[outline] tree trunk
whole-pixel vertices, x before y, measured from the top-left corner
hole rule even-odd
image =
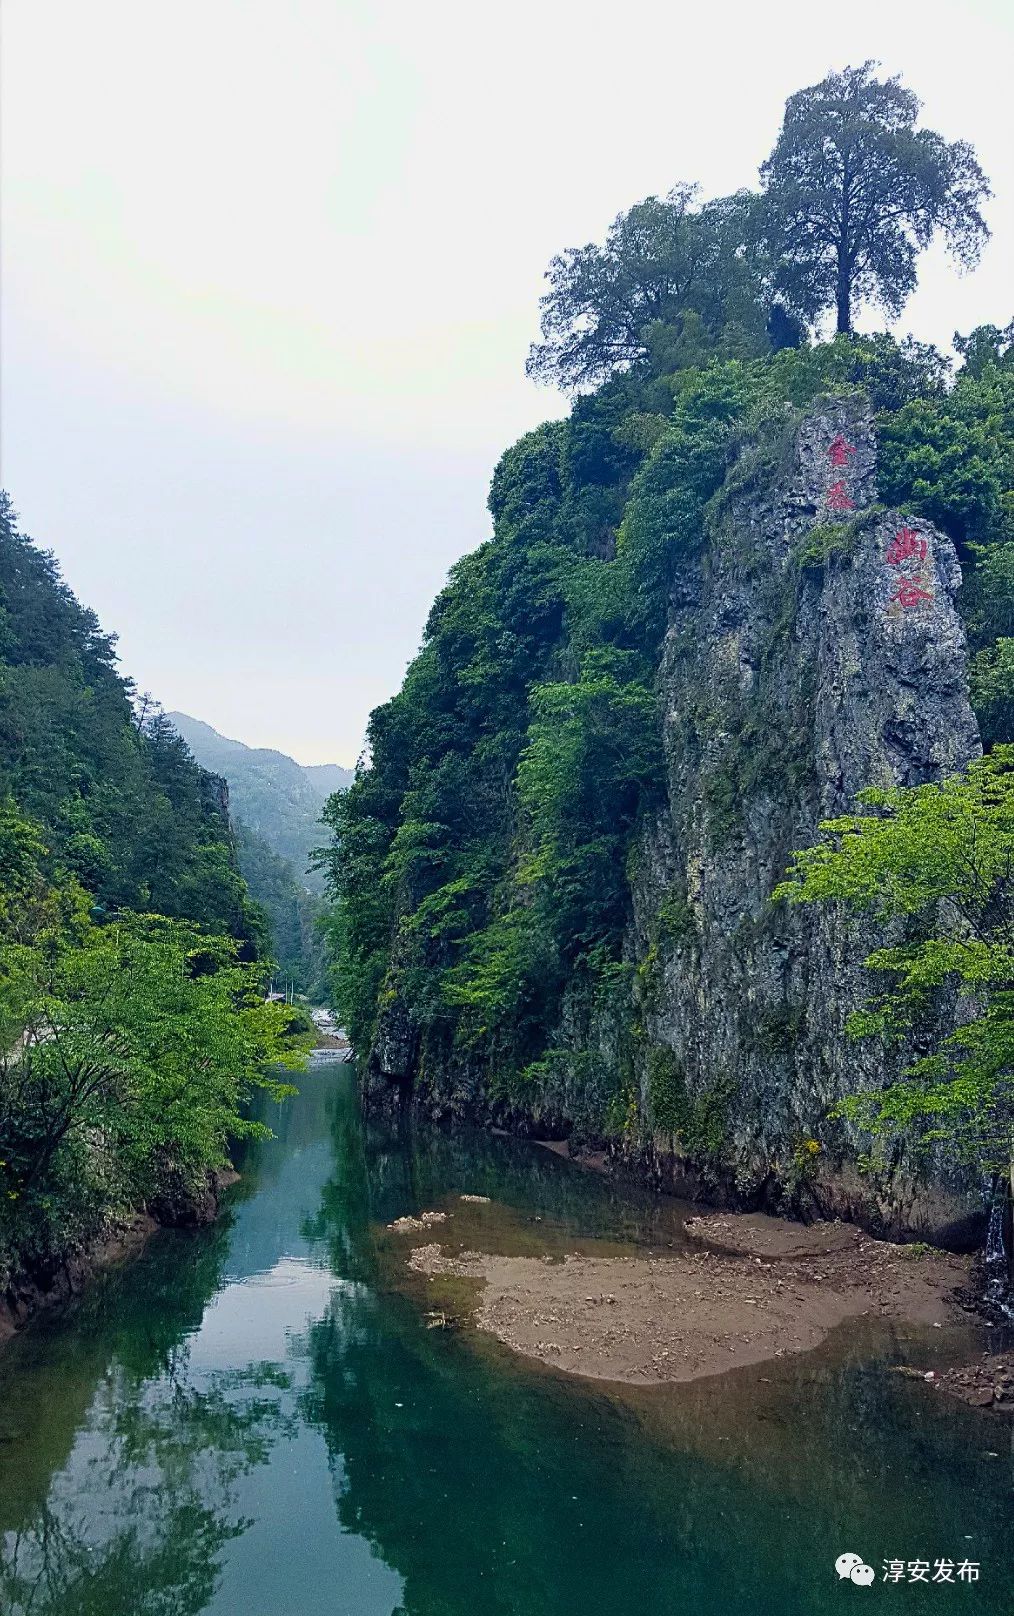
[[[847,265],[839,260],[836,295],[837,315],[837,324],[836,329],[838,334],[851,334],[851,291],[850,276]]]

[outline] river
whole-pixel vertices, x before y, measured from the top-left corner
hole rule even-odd
[[[604,1180],[533,1146],[490,1136],[415,1132],[361,1121],[351,1068],[324,1064],[302,1077],[300,1096],[267,1116],[277,1137],[250,1150],[229,1211],[209,1230],[158,1234],[136,1261],[103,1277],[62,1317],[40,1320],[0,1355],[0,1608],[6,1616],[678,1616],[814,1616],[850,1608],[1010,1614],[1014,1584],[1014,1473],[1009,1422],[953,1402],[892,1371],[947,1346],[883,1324],[844,1326],[820,1350],[684,1386],[616,1389],[531,1365],[484,1336],[440,1328],[398,1280],[383,1225],[457,1194],[488,1196],[508,1210],[512,1238],[557,1245],[599,1238],[625,1247],[664,1239],[674,1206]],[[884,1584],[883,1561],[969,1562],[977,1581]],[[852,1550],[877,1570],[869,1589],[836,1578],[833,1561]]]

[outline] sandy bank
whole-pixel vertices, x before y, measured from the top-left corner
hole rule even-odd
[[[416,1245],[407,1258],[413,1273],[478,1281],[473,1322],[518,1353],[582,1376],[641,1385],[691,1380],[813,1348],[846,1319],[865,1315],[942,1328],[963,1318],[953,1294],[968,1281],[968,1259],[946,1253],[922,1252],[872,1239],[852,1226],[834,1223],[803,1227],[758,1215],[719,1214],[689,1220],[687,1246],[670,1254],[600,1255],[571,1252],[561,1258],[452,1249],[451,1240]]]

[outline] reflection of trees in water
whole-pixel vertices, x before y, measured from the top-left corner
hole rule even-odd
[[[93,1553],[83,1536],[48,1506],[33,1533],[15,1536],[0,1568],[0,1595],[12,1616],[145,1616],[197,1616],[212,1596],[217,1579],[217,1557],[227,1539],[243,1528],[226,1528],[208,1508],[172,1501],[158,1508],[160,1541],[151,1544],[146,1523],[122,1528],[101,1552]],[[143,1500],[138,1513],[143,1517],[154,1512]]]
[[[264,1158],[262,1220],[288,1251],[294,1210],[319,1181],[325,1136],[335,1158],[303,1234],[329,1255],[337,1280],[325,1312],[290,1342],[290,1362],[197,1378],[187,1342],[220,1285],[228,1225],[156,1242],[142,1258],[93,1293],[11,1380],[38,1405],[16,1415],[13,1440],[0,1446],[0,1610],[7,1616],[196,1616],[212,1601],[231,1541],[244,1531],[242,1481],[307,1424],[320,1431],[332,1461],[338,1518],[404,1578],[406,1616],[627,1616],[677,1608],[683,1616],[777,1610],[780,1616],[822,1616],[840,1603],[828,1551],[951,1554],[966,1532],[976,1531],[975,1557],[991,1558],[991,1584],[976,1592],[976,1610],[991,1616],[1009,1559],[1004,1494],[983,1462],[980,1415],[914,1404],[921,1390],[869,1367],[865,1347],[837,1359],[806,1359],[765,1387],[737,1374],[668,1394],[612,1395],[517,1363],[498,1348],[426,1326],[419,1303],[386,1288],[375,1226],[452,1194],[483,1194],[588,1233],[650,1232],[667,1209],[532,1149],[469,1134],[439,1134],[373,1121],[364,1132],[352,1087],[340,1074],[303,1100],[287,1146]],[[272,1472],[284,1553],[299,1534],[286,1462]],[[57,1413],[47,1405],[66,1383],[69,1392]],[[943,1614],[953,1608],[942,1589],[932,1602]],[[313,1163],[314,1179],[300,1181],[300,1162]],[[298,1565],[293,1576],[293,1611],[299,1608]]]
[[[322,1246],[327,1252],[331,1268],[337,1277],[365,1282],[372,1277],[375,1268],[370,1237],[372,1187],[365,1154],[362,1129],[354,1085],[339,1081],[327,1093],[325,1107],[333,1161],[333,1171],[321,1191],[317,1212],[303,1220],[300,1231],[306,1242]]]
[[[555,1407],[527,1380],[485,1365],[465,1344],[424,1328],[416,1304],[401,1296],[379,1294],[372,1285],[355,1283],[334,1290],[325,1315],[311,1325],[301,1344],[310,1365],[310,1385],[299,1401],[303,1416],[322,1431],[340,1481],[336,1504],[342,1526],[371,1540],[383,1560],[406,1578],[404,1612],[428,1616],[474,1616],[481,1595],[482,1616],[558,1616],[563,1609],[583,1609],[584,1585],[608,1570],[600,1542],[583,1545],[584,1573],[574,1587],[570,1534],[586,1535],[569,1480],[558,1469],[574,1453],[571,1399]],[[326,1245],[338,1274],[355,1281],[375,1277],[374,1226],[442,1195],[464,1192],[514,1197],[530,1205],[533,1181],[543,1187],[536,1201],[551,1204],[559,1162],[532,1160],[532,1152],[478,1151],[452,1135],[428,1135],[377,1122],[364,1129],[356,1108],[346,1107],[340,1094],[330,1118],[336,1165],[307,1234]],[[653,1573],[644,1572],[645,1609],[657,1591]],[[582,1416],[598,1400],[581,1397]]]
[[[1003,1592],[1014,1569],[1005,1490],[992,1488],[982,1460],[983,1437],[972,1418],[910,1406],[908,1388],[856,1361],[826,1368],[826,1378],[791,1384],[761,1412],[765,1389],[731,1377],[695,1387],[681,1414],[669,1415],[655,1392],[623,1404],[605,1393],[496,1362],[392,1309],[379,1318],[353,1294],[341,1296],[309,1333],[312,1386],[303,1401],[304,1414],[322,1429],[341,1481],[335,1505],[344,1528],[364,1535],[403,1578],[406,1616],[499,1616],[638,1616],[664,1608],[689,1616],[777,1610],[780,1616],[829,1616],[841,1603],[832,1575],[832,1544],[854,1543],[877,1565],[886,1556],[961,1555],[965,1533],[975,1533],[975,1556],[990,1564],[991,1589],[976,1592],[984,1613],[1007,1612]]]
[[[35,1342],[15,1343],[5,1371],[19,1390],[18,1430],[0,1452],[0,1610],[7,1616],[185,1616],[204,1610],[217,1583],[222,1548],[248,1524],[232,1514],[231,1493],[237,1477],[266,1462],[274,1443],[295,1432],[297,1417],[280,1406],[278,1392],[290,1385],[286,1371],[268,1364],[214,1377],[201,1387],[187,1383],[188,1340],[219,1287],[229,1238],[228,1217],[208,1229],[157,1239],[132,1265],[99,1279],[66,1320],[36,1334],[46,1347],[38,1364],[31,1356]],[[22,1349],[30,1361],[18,1369]]]
[[[197,1231],[156,1237],[142,1254],[122,1268],[97,1277],[66,1316],[40,1320],[28,1336],[13,1341],[0,1357],[0,1406],[5,1412],[5,1439],[0,1445],[0,1532],[24,1528],[41,1508],[55,1476],[62,1469],[103,1383],[114,1371],[127,1396],[139,1395],[145,1381],[162,1374],[178,1381],[186,1362],[188,1337],[198,1328],[208,1303],[219,1287],[229,1236],[229,1214],[217,1224]]]
[[[97,1278],[75,1305],[73,1313],[57,1325],[57,1350],[76,1363],[83,1357],[103,1366],[116,1361],[138,1384],[158,1374],[171,1372],[187,1339],[199,1328],[208,1304],[219,1289],[230,1240],[232,1216],[227,1210],[215,1223],[199,1229],[157,1235],[145,1251],[128,1265]]]
[[[221,1550],[249,1524],[232,1513],[232,1489],[237,1477],[266,1462],[275,1440],[295,1433],[294,1417],[283,1412],[275,1396],[258,1394],[276,1382],[271,1368],[219,1377],[205,1389],[183,1386],[168,1378],[140,1392],[129,1373],[121,1373],[101,1396],[113,1405],[97,1453],[87,1436],[32,1521],[6,1537],[0,1557],[0,1608],[9,1616],[193,1616],[211,1599],[219,1576]]]
[[[525,1214],[559,1219],[578,1235],[665,1241],[678,1234],[684,1211],[678,1202],[648,1195],[639,1187],[577,1170],[547,1150],[473,1129],[442,1129],[415,1125],[407,1115],[371,1114],[364,1122],[353,1081],[341,1073],[324,1098],[334,1165],[316,1213],[302,1223],[303,1238],[324,1245],[340,1278],[367,1279],[375,1277],[370,1225],[389,1223],[400,1215],[425,1209],[447,1197],[462,1194],[480,1195],[521,1209]]]
[[[463,1375],[420,1339],[413,1350],[411,1323],[400,1336],[388,1315],[379,1327],[368,1301],[346,1293],[335,1297],[327,1316],[312,1327],[308,1342],[313,1381],[302,1402],[304,1415],[322,1430],[341,1482],[335,1505],[343,1528],[366,1536],[386,1563],[405,1577],[404,1611],[444,1616],[504,1616],[515,1610],[538,1616],[572,1607],[551,1603],[523,1567],[535,1568],[544,1582],[540,1561],[547,1548],[547,1517],[530,1519],[531,1493],[516,1457],[491,1428],[493,1408],[471,1397]],[[518,1602],[506,1597],[500,1574],[505,1571],[518,1588]],[[552,1510],[553,1532],[560,1528],[561,1510]]]
[[[688,1214],[687,1206],[670,1197],[653,1195],[634,1182],[582,1169],[537,1145],[469,1128],[443,1129],[372,1116],[365,1123],[365,1147],[374,1219],[385,1222],[404,1212],[426,1208],[445,1195],[480,1194],[531,1214],[558,1218],[570,1224],[574,1235],[660,1241],[681,1235],[682,1221]]]
[[[327,1122],[333,1157],[333,1170],[323,1190],[316,1213],[302,1222],[301,1233],[307,1241],[325,1246],[335,1273],[344,1279],[373,1280],[376,1276],[372,1229],[405,1213],[421,1210],[448,1196],[467,1192],[572,1222],[576,1232],[645,1233],[654,1227],[659,1214],[644,1194],[578,1172],[548,1152],[474,1131],[446,1131],[414,1126],[408,1117],[372,1116],[364,1123],[353,1084],[339,1081],[326,1097]]]

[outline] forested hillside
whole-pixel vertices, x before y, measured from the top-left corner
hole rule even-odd
[[[368,761],[329,807],[339,1008],[373,1074],[438,1113],[465,1112],[611,1144],[678,1182],[688,1173],[756,1201],[812,1193],[846,1211],[880,1199],[882,1223],[913,1227],[916,1191],[901,1188],[893,1146],[863,1183],[855,1164],[871,1143],[827,1115],[849,1090],[899,1076],[912,1049],[850,1044],[845,1025],[871,989],[861,961],[876,937],[771,901],[792,855],[866,786],[919,785],[965,767],[980,745],[968,698],[967,632],[973,705],[988,744],[1014,738],[1014,331],[984,326],[959,342],[958,368],[928,346],[851,332],[852,301],[872,297],[896,312],[914,282],[915,254],[941,222],[970,257],[985,234],[976,205],[986,186],[969,149],[922,130],[911,137],[938,165],[939,195],[896,206],[916,102],[893,81],[877,86],[867,65],[793,97],[761,193],[700,205],[687,186],[618,218],[604,247],[577,248],[554,259],[532,371],[577,389],[568,418],[531,431],[500,459],[489,496],[495,536],[454,567],[400,693],[371,716]],[[853,171],[867,189],[867,236],[847,236]],[[824,308],[837,311],[837,338],[816,342],[807,329]],[[924,1219],[956,1217],[946,1184]]]
[[[324,940],[321,932],[323,879],[313,863],[313,854],[324,838],[320,817],[327,796],[351,783],[352,773],[334,764],[306,766],[275,750],[251,748],[221,735],[208,724],[174,711],[167,719],[188,744],[199,763],[228,780],[231,817],[235,826],[239,867],[251,893],[267,916],[273,957],[277,963],[280,977],[316,1001],[326,997],[326,966]]]
[[[161,714],[145,721],[134,714],[129,688],[116,670],[113,640],[63,584],[53,558],[17,533],[10,503],[0,508],[0,652],[4,665],[0,696],[0,783],[23,811],[43,827],[53,856],[103,904],[188,918],[242,939],[251,958],[258,951],[260,922],[237,872],[221,782],[197,766],[187,747]]]
[[[237,867],[224,782],[200,768],[166,719],[136,712],[131,688],[116,669],[113,640],[64,585],[54,559],[17,531],[13,507],[3,495],[0,523],[0,1293],[25,1265],[38,1277],[114,1215],[142,1204],[176,1216],[206,1193],[206,1174],[224,1162],[228,1134],[243,1130],[241,1104],[268,1060],[285,1055],[286,1014],[263,1004],[265,924]]]
[[[241,820],[234,820],[237,857],[240,871],[254,900],[262,908],[267,924],[271,956],[277,968],[274,985],[280,989],[290,987],[315,1003],[325,1003],[328,991],[326,949],[323,926],[327,906],[323,899],[300,881],[292,864],[272,850],[267,841],[255,833]],[[323,839],[323,832],[318,829],[318,839]]]
[[[201,765],[228,780],[232,815],[265,843],[271,851],[291,864],[298,883],[319,895],[323,883],[312,865],[312,853],[321,840],[320,812],[329,794],[350,784],[353,773],[335,764],[303,766],[287,755],[272,749],[251,747],[224,736],[207,723],[176,711],[166,715]]]

